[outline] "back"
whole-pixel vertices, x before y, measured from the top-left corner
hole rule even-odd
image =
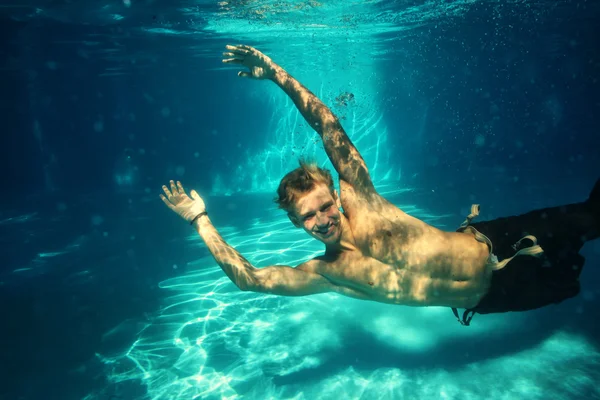
[[[437,305],[463,307],[476,304],[487,291],[491,277],[491,270],[485,266],[489,253],[487,245],[479,242],[471,234],[454,232],[445,232],[407,214],[377,194],[366,196],[357,195],[351,188],[342,188],[341,201],[348,219],[348,224],[353,233],[360,254],[347,254],[341,257],[347,267],[341,266],[332,267],[332,271],[346,268],[342,279],[348,284],[358,285],[369,293],[373,300],[411,305]],[[349,266],[362,263],[370,272],[371,280],[364,282],[361,274],[351,272],[360,269]],[[341,278],[340,273],[333,273],[332,279]]]

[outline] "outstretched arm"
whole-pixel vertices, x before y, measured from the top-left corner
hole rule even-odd
[[[190,191],[191,197],[186,194],[180,182],[170,181],[170,188],[163,185],[164,194],[159,196],[168,207],[194,226],[218,264],[234,284],[240,289],[244,290],[288,296],[301,296],[334,291],[345,294],[344,290],[333,284],[324,277],[313,270],[319,261],[311,260],[294,268],[286,266],[273,266],[257,269],[250,262],[231,246],[227,244],[211,222],[206,212],[205,203],[195,190]]]
[[[330,281],[322,275],[315,272],[315,269],[320,262],[316,258],[293,268],[293,267],[277,265],[254,270],[254,286],[249,289],[253,291],[285,296],[301,296],[329,292],[334,292],[346,296],[361,299],[370,299],[364,293],[347,287],[337,285]]]
[[[187,222],[194,226],[206,244],[209,250],[221,268],[235,285],[242,290],[246,290],[252,285],[254,278],[254,267],[232,247],[227,244],[211,223],[206,211],[205,203],[195,190],[192,190],[189,197],[180,182],[175,183],[172,179],[169,188],[165,185],[162,186],[163,192],[160,197],[167,206]]]
[[[263,268],[256,268],[244,257],[224,240],[213,225],[207,216],[203,216],[194,222],[196,229],[216,261],[234,284],[243,291],[251,291],[286,296],[304,296],[332,291],[332,286],[322,275],[303,270],[303,264],[295,268],[287,266],[271,266]]]
[[[243,71],[237,74],[240,76],[261,79],[269,79],[273,81],[291,98],[302,115],[312,128],[321,136],[327,153],[340,178],[354,187],[357,191],[366,192],[375,191],[366,165],[362,157],[345,132],[338,119],[333,113],[321,100],[283,69],[266,56],[257,50],[249,46],[240,45],[238,46],[227,46],[228,51],[223,55],[227,57],[233,57],[222,61],[224,62],[244,65],[250,68],[250,72]]]

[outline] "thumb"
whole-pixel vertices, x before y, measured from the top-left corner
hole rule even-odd
[[[246,78],[248,78],[252,77],[252,74],[248,72],[244,71],[240,71],[239,73],[238,71],[238,76]]]
[[[192,190],[190,193],[192,198],[195,200],[201,200],[200,196],[198,194],[195,190]]]

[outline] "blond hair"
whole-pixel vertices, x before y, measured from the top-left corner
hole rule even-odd
[[[285,175],[282,179],[277,190],[277,196],[274,200],[278,207],[290,213],[294,204],[298,198],[314,189],[316,185],[321,183],[327,185],[331,193],[334,194],[334,183],[331,173],[326,169],[321,168],[317,166],[316,162],[312,161],[307,161],[302,158],[299,161],[300,166]]]

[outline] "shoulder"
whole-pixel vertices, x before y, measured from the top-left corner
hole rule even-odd
[[[377,191],[374,186],[366,187],[358,187],[349,183],[340,177],[339,182],[341,200],[359,201],[369,207],[374,209],[387,208],[398,208],[390,202]]]
[[[324,254],[296,267],[307,271],[326,276],[336,275],[343,272],[347,266],[354,265],[357,263],[361,263],[369,258],[363,254],[359,248],[352,250],[345,250],[338,253]]]
[[[346,258],[340,254],[326,254],[328,253],[318,256],[308,261],[297,266],[296,268],[306,272],[309,272],[321,275],[327,275],[338,266],[344,263]]]
[[[351,223],[352,230],[365,230],[366,227],[370,232],[372,227],[380,226],[382,221],[388,221],[391,217],[404,216],[405,214],[402,210],[379,194],[376,190],[362,192],[346,182],[340,179],[340,201],[345,215]]]
[[[328,260],[328,256],[327,258],[324,254],[323,256],[319,256],[314,258],[299,265],[295,268],[307,272],[315,273],[319,274],[326,269],[327,269],[327,265],[331,264],[332,260]]]

